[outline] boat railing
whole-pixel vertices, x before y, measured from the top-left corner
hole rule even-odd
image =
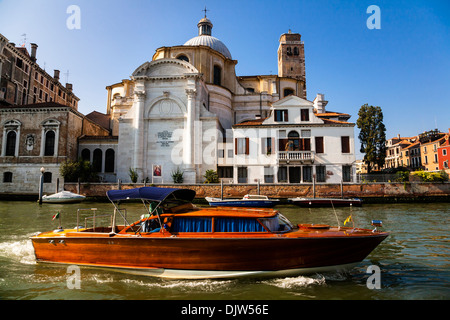
[[[81,213],[85,211],[92,211],[94,215],[87,217],[85,217],[84,222],[84,229],[88,229],[88,221],[92,219],[92,229],[95,233],[96,229],[96,228],[100,228],[98,225],[98,219],[100,219],[104,222],[104,218],[108,217],[109,219],[109,226],[107,227],[111,228],[111,231],[115,231],[112,229],[115,228],[115,221],[114,221],[116,216],[114,212],[114,214],[104,214],[98,215],[98,209],[96,208],[88,208],[86,209],[78,209],[77,212],[77,222],[76,231],[79,232],[80,227],[81,229],[80,222],[80,213]],[[124,218],[124,225],[125,223],[127,214],[127,210],[125,209],[116,209],[114,210],[118,210],[123,213],[122,215]],[[106,227],[102,226],[102,230]]]

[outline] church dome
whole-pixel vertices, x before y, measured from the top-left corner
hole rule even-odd
[[[218,39],[214,37],[206,35],[202,35],[193,38],[188,41],[183,45],[188,46],[207,46],[221,53],[226,57],[230,59],[232,59],[230,51],[228,49],[224,43]]]
[[[209,19],[205,17],[200,20],[198,24],[199,31],[199,35],[187,41],[184,45],[187,46],[207,46],[211,48],[216,51],[220,52],[222,54],[227,58],[232,59],[231,53],[223,42],[216,38],[211,35],[213,25]]]

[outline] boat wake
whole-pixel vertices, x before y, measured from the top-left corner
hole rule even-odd
[[[318,274],[311,276],[304,276],[292,277],[272,279],[268,280],[264,280],[262,283],[280,288],[285,289],[297,289],[315,285],[321,286],[326,284],[326,277],[322,275]]]
[[[2,257],[16,261],[20,263],[25,264],[31,265],[32,264],[36,264],[33,246],[31,240],[27,239],[20,239],[22,240],[0,242],[0,257]]]

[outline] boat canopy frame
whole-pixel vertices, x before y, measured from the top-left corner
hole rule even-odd
[[[117,211],[122,217],[127,225],[131,227],[131,224],[127,221],[126,217],[122,215],[121,211],[118,206],[119,202],[125,200],[141,200],[148,213],[152,216],[156,214],[161,228],[163,228],[158,209],[167,201],[171,200],[187,202],[191,202],[195,198],[196,192],[190,189],[169,188],[149,187],[139,187],[141,188],[136,188],[124,190],[110,190],[106,193],[108,198],[112,203],[115,208],[112,229],[113,230],[115,229],[116,213]],[[152,209],[151,202],[157,202],[156,206]],[[143,225],[141,225],[138,230],[134,231],[136,235],[139,232]],[[146,201],[149,205],[147,209]]]

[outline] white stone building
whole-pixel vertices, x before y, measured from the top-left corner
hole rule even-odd
[[[107,113],[111,120],[112,136],[119,138],[110,142],[116,156],[115,163],[116,177],[125,182],[130,182],[129,172],[131,168],[139,174],[139,181],[145,180],[155,183],[173,183],[172,173],[178,170],[183,171],[184,183],[203,183],[206,170],[217,170],[222,178],[238,182],[254,183],[256,178],[264,182],[286,182],[297,183],[310,181],[314,174],[318,177],[317,181],[331,182],[350,181],[354,171],[354,143],[353,124],[347,122],[349,115],[326,112],[323,96],[319,95],[314,103],[306,100],[306,86],[304,48],[300,34],[290,32],[280,36],[278,54],[278,75],[236,76],[235,67],[237,63],[223,42],[212,36],[212,22],[205,17],[198,24],[199,34],[182,45],[158,48],[150,61],[144,63],[133,72],[131,78],[107,87],[108,94]],[[282,151],[280,145],[286,141],[294,144],[292,149]],[[342,138],[348,149],[344,154],[339,150]],[[321,137],[324,151],[316,150]],[[232,139],[232,143],[223,142],[225,138]],[[265,139],[265,145],[260,142]]]
[[[233,144],[227,143],[221,146],[231,149],[234,143],[234,156],[220,165],[224,167],[230,166],[233,168],[232,177],[228,176],[232,182],[237,183],[307,183],[313,182],[332,183],[349,182],[354,181],[355,170],[354,133],[354,124],[347,122],[349,115],[345,114],[325,111],[326,102],[322,100],[324,95],[318,95],[314,103],[295,96],[289,96],[272,104],[271,112],[268,118],[248,121],[233,126]],[[230,176],[230,171],[219,167],[221,172],[227,172]]]

